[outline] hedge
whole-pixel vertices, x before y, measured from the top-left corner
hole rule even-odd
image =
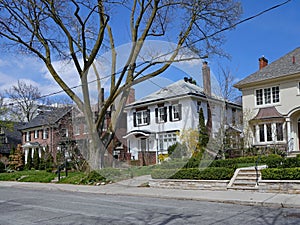
[[[268,168],[261,170],[262,178],[264,180],[300,180],[300,168]]]
[[[0,162],[0,173],[5,172],[5,166],[3,162]]]
[[[216,168],[208,168],[202,169],[194,168],[175,170],[177,169],[156,169],[152,171],[151,175],[153,179],[183,179],[204,180],[226,180],[231,179],[234,173],[234,169],[230,168],[225,168],[220,167]]]

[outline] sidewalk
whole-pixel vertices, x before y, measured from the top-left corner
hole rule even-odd
[[[116,183],[98,186],[78,185],[47,183],[12,182],[0,182],[0,187],[10,187],[34,189],[47,190],[54,190],[75,192],[92,193],[99,194],[116,195],[139,196],[161,198],[163,198],[206,201],[213,202],[228,203],[248,205],[253,205],[273,207],[300,208],[300,195],[294,194],[263,193],[251,191],[243,191],[229,190],[225,191],[203,190],[190,190],[168,189],[145,187],[139,187],[150,178],[146,176],[140,177]]]

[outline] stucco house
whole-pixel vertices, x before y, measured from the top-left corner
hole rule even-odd
[[[263,57],[259,58],[259,70],[243,79],[233,86],[242,91],[242,96],[244,120],[244,132],[247,145],[265,148],[272,147],[285,150],[289,154],[299,151],[300,145],[300,48],[297,48],[283,56],[269,65],[267,59]]]
[[[146,155],[147,160],[146,164],[153,164],[158,163],[159,154],[166,154],[169,146],[180,141],[178,135],[182,130],[193,129],[198,129],[199,115],[200,108],[203,109],[206,125],[210,131],[212,138],[217,138],[223,125],[234,127],[241,123],[241,106],[231,102],[225,101],[211,92],[210,75],[210,69],[205,61],[202,68],[203,79],[203,88],[193,83],[191,79],[186,78],[178,81],[126,106],[125,109],[127,113],[127,133],[125,137],[127,141],[128,152],[130,152],[133,159],[140,161]]]

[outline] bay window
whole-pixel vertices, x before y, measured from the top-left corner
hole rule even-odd
[[[258,144],[259,143],[272,142],[272,143],[277,142],[284,141],[283,124],[284,123],[278,122],[276,123],[267,123],[261,124],[254,126],[253,130],[256,135]]]

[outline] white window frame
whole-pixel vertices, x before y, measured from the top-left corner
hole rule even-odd
[[[176,133],[174,132],[170,133],[163,133],[159,134],[158,139],[159,146],[157,147],[159,147],[159,151],[162,152],[167,152],[169,146],[170,146],[176,143],[177,141],[178,143],[178,137]]]
[[[49,138],[49,129],[48,128],[44,128],[43,131],[43,139],[45,140]]]
[[[172,119],[173,121],[177,121],[181,119],[180,118],[179,106],[177,103],[176,105],[172,105],[172,112],[173,116],[172,114]]]
[[[147,110],[143,110],[141,111],[137,111],[136,114],[136,122],[137,126],[145,125],[149,124],[146,122],[148,121],[147,116],[148,118],[148,114]]]
[[[39,138],[39,130],[35,130],[34,133],[34,138],[37,139]]]
[[[262,123],[255,125],[258,126],[258,130],[254,125],[254,132],[258,132],[258,135],[256,139],[256,143],[261,144],[283,143],[285,141],[284,130],[284,123],[282,122],[277,122],[275,121],[271,123]],[[279,133],[278,129],[280,126],[281,131],[280,130],[281,136],[279,136],[283,138],[278,139],[278,135]],[[280,124],[282,125],[279,126],[279,123]],[[262,139],[263,137],[263,141]]]
[[[165,117],[168,115],[165,115],[165,107],[159,107],[158,110],[158,122],[161,123],[165,122]]]
[[[256,106],[260,106],[271,105],[280,103],[280,89],[279,85],[276,86],[268,87],[257,89],[255,91],[255,104]]]
[[[31,131],[27,131],[26,134],[26,140],[25,138],[26,142],[27,142],[31,141],[30,132]]]

